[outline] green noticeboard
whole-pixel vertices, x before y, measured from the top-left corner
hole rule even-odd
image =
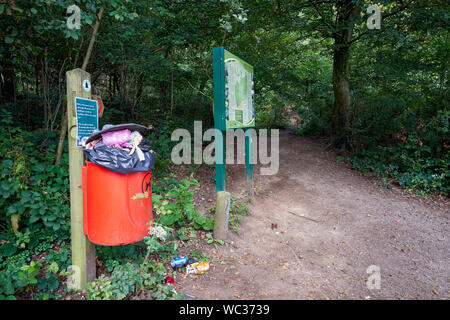
[[[75,97],[75,105],[77,124],[77,130],[76,147],[83,147],[86,140],[91,135],[93,131],[98,130],[98,100],[93,100]]]
[[[255,127],[254,92],[254,76],[253,67],[248,63],[242,59],[221,47],[213,49],[214,88],[214,105],[215,127],[220,130]]]
[[[213,68],[214,90],[214,118],[215,128],[219,130],[223,133],[228,130],[242,129],[246,132],[245,141],[245,156],[247,183],[249,195],[253,195],[253,176],[252,151],[252,137],[246,133],[251,133],[251,128],[255,127],[254,92],[254,74],[253,67],[247,62],[221,47],[213,48]],[[219,139],[215,138],[216,165],[216,191],[225,191],[225,148],[224,139]]]

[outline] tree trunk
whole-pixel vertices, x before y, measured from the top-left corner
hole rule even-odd
[[[337,30],[334,34],[333,78],[334,103],[332,117],[332,135],[334,136],[333,143],[337,148],[346,144],[347,130],[347,117],[350,106],[350,88],[349,81],[350,71],[349,67],[350,53],[350,47],[354,23],[354,18],[360,14],[360,7],[354,5],[353,0],[345,0],[336,2],[337,8],[337,15],[336,20]]]
[[[10,62],[14,60],[12,58],[12,54],[10,50],[6,50],[4,59],[2,63],[0,81],[0,92],[6,102],[16,102],[16,79],[14,69],[14,65]]]
[[[124,48],[122,46],[122,59],[120,71],[120,100],[122,103],[123,104],[125,104],[126,100],[126,57]],[[125,109],[122,110],[125,111]],[[124,107],[123,105],[121,106]]]
[[[44,49],[43,57],[42,55],[41,60],[41,92],[43,104],[44,114],[44,126],[47,131],[49,129],[50,113],[51,104],[49,94],[50,89],[49,86],[49,82],[48,63],[47,59],[48,51],[47,45]]]
[[[63,102],[63,107],[61,123],[59,140],[55,162],[56,165],[59,165],[62,156],[64,145],[65,137],[67,132],[68,126],[67,105],[67,103],[66,98]]]
[[[109,93],[109,97],[113,96],[112,95],[113,89],[113,85],[112,87],[113,82],[112,79],[113,77],[110,73],[108,76]]]
[[[173,112],[174,98],[174,84],[173,71],[172,69],[171,76],[171,105],[170,114],[171,116]]]
[[[117,78],[116,71],[114,71],[114,73],[112,75],[112,90],[110,95],[111,97],[116,95],[117,89]]]
[[[3,69],[2,73],[3,79],[0,78],[1,88],[1,93],[5,100],[5,101],[12,102],[10,101],[15,102],[16,100],[16,84],[15,86],[16,81],[15,76],[14,69],[9,67],[4,69]]]
[[[160,108],[163,113],[166,109],[167,101],[167,83],[163,80],[160,85]]]
[[[161,83],[160,84],[160,107],[161,111],[165,112],[167,105],[167,86],[168,88],[167,82],[165,76],[163,76],[163,79]],[[164,52],[164,58],[167,59],[169,55],[169,48],[166,48]]]
[[[35,67],[35,94],[38,95],[39,95],[40,90],[39,89],[39,75],[40,65],[40,61],[38,56],[36,56]]]
[[[138,76],[136,79],[136,87],[135,92],[132,103],[131,108],[131,115],[136,119],[135,108],[139,103],[142,96],[143,88],[143,84],[144,74],[142,73],[138,75]]]
[[[333,80],[334,102],[332,117],[332,133],[336,138],[341,139],[345,131],[347,119],[347,114],[350,107],[350,97],[349,74],[349,47],[346,48],[334,49],[333,68]]]

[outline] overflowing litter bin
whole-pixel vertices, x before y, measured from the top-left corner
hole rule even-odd
[[[83,151],[87,158],[86,165],[82,169],[83,203],[83,231],[90,241],[99,245],[108,245],[112,246],[129,244],[141,241],[149,232],[149,222],[153,221],[152,210],[152,171],[154,167],[154,157],[150,143],[141,135],[149,128],[134,124],[124,124],[122,125],[105,125],[101,131],[94,132],[87,140]],[[136,197],[136,194],[146,194],[146,197]]]

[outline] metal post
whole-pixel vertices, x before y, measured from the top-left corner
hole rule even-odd
[[[250,197],[254,196],[253,195],[253,149],[252,142],[253,144],[251,132],[254,131],[249,128],[246,129],[245,140],[245,156],[246,170],[247,192]]]

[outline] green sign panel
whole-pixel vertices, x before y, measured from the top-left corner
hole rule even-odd
[[[91,135],[93,131],[98,130],[98,100],[93,100],[75,97],[75,105],[77,124],[77,134],[76,143],[77,147],[83,147],[87,138]]]
[[[255,127],[254,95],[253,67],[249,64],[226,50],[224,50],[225,78],[225,104],[226,126],[227,129],[236,128]]]
[[[254,94],[254,76],[253,67],[247,62],[221,47],[213,48],[213,68],[214,90],[214,118],[215,128],[219,130],[223,133],[228,130],[242,129],[246,132],[245,141],[245,153],[246,171],[248,190],[249,194],[253,195],[253,165],[250,160],[252,147],[252,140],[250,135],[247,135],[255,125]],[[216,163],[216,191],[221,191],[225,190],[225,148],[224,139],[215,138]]]
[[[254,92],[254,76],[253,67],[248,63],[242,59],[221,47],[213,48],[214,90],[214,107],[215,127],[220,130],[255,127]]]

